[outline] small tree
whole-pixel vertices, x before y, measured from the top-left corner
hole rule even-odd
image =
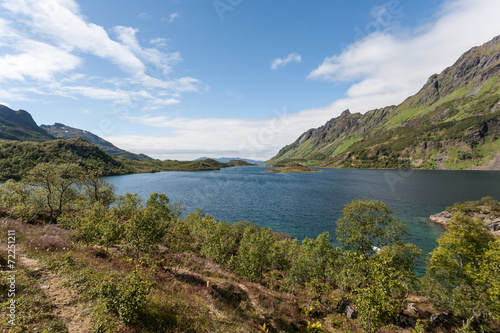
[[[238,256],[238,269],[242,275],[254,281],[259,281],[262,279],[264,270],[270,266],[272,258],[272,248],[275,241],[270,229],[263,227],[248,226],[245,230],[240,245]]]
[[[482,270],[485,266],[494,268],[495,264],[485,258],[495,258],[495,254],[493,238],[484,227],[482,221],[470,218],[459,213],[455,213],[450,221],[449,228],[438,241],[439,246],[433,251],[427,263],[426,282],[430,298],[433,303],[441,308],[453,311],[457,315],[467,319],[467,325],[482,318],[484,314],[489,314],[488,296],[489,283],[495,283],[495,278]]]
[[[108,182],[101,178],[103,172],[99,170],[91,170],[86,173],[83,179],[83,190],[84,198],[88,205],[92,205],[95,203],[99,203],[105,207],[109,207],[116,199],[116,195],[115,193],[116,187]]]
[[[402,237],[407,234],[407,230],[402,221],[392,216],[392,212],[383,202],[373,201],[353,201],[342,210],[343,215],[336,223],[337,227],[336,232],[338,242],[347,249],[357,251],[367,257],[375,253],[381,247],[398,243],[402,243]]]
[[[29,184],[42,190],[45,198],[45,208],[49,212],[50,223],[55,222],[57,218],[70,203],[75,199],[77,192],[75,188],[76,184],[82,181],[84,176],[84,172],[83,168],[76,164],[69,163],[61,164],[41,163],[30,170],[26,178]]]
[[[302,242],[299,253],[294,262],[290,271],[290,277],[296,281],[297,283],[304,284],[308,282],[315,281],[318,283],[325,283],[328,277],[328,273],[332,271],[337,257],[337,253],[330,242],[329,232],[324,232],[314,239],[305,238]]]
[[[30,222],[35,219],[44,206],[45,202],[44,195],[40,189],[21,181],[9,180],[0,186],[0,206],[9,208],[11,213],[17,217],[25,221]]]

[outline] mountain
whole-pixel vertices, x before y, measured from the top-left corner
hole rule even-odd
[[[490,169],[500,170],[500,79],[500,35],[482,46],[473,48],[464,54],[452,65],[439,74],[432,75],[420,91],[399,105],[369,111],[364,114],[357,113],[352,114],[347,110],[321,127],[306,131],[293,143],[281,149],[268,163],[275,166],[285,165],[292,162],[298,162],[310,165],[331,167],[372,168],[470,169]]]
[[[226,158],[228,157],[214,158],[206,157],[202,157],[195,160],[196,161],[208,159],[212,159],[222,163],[228,163],[232,161],[242,161],[246,162],[250,164],[258,164],[263,162],[265,161],[261,161],[243,158],[236,157]]]
[[[112,156],[116,156],[121,157],[132,160],[145,161],[149,161],[153,159],[143,154],[135,154],[121,149],[115,146],[111,143],[92,133],[87,131],[75,128],[60,123],[56,123],[53,125],[41,125],[40,127],[52,136],[61,139],[79,138],[83,138],[92,143],[93,143],[106,152]]]
[[[41,128],[40,129],[29,113],[23,110],[14,111],[6,106],[0,104],[0,139],[20,141],[34,141],[41,142],[51,140],[55,139]]]

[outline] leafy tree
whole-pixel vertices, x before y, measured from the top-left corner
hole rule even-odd
[[[67,208],[75,197],[77,193],[75,185],[83,179],[84,173],[83,168],[76,164],[67,163],[56,165],[48,163],[42,163],[34,167],[28,174],[26,179],[30,185],[42,189],[45,200],[45,207],[48,211],[51,223],[55,222],[58,216],[62,213],[64,208]]]
[[[172,212],[170,207],[169,198],[165,194],[151,193],[146,203],[145,208],[148,212],[153,218],[163,220],[168,224],[172,218]]]
[[[87,202],[91,205],[98,202],[105,207],[109,207],[116,199],[116,195],[115,193],[116,187],[108,182],[101,178],[102,174],[102,170],[92,170],[88,171],[83,179],[83,194],[86,202]]]
[[[9,180],[0,186],[0,206],[9,208],[11,212],[19,218],[28,222],[34,221],[44,204],[44,198],[41,189],[32,186],[24,182],[20,182],[13,180]]]
[[[354,289],[354,294],[356,295],[354,304],[358,313],[358,318],[366,332],[376,332],[386,323],[397,316],[401,310],[401,306],[396,295],[405,293],[408,288],[401,277],[402,272],[392,266],[389,258],[374,258],[370,260],[370,275],[364,278],[366,279],[360,283],[360,287]]]
[[[402,221],[392,216],[392,211],[383,202],[373,201],[353,201],[342,210],[343,215],[336,223],[337,227],[336,232],[338,242],[347,249],[357,251],[367,257],[376,252],[376,249],[387,245],[391,245],[401,243],[403,236],[407,234],[407,230]]]
[[[214,220],[210,231],[205,234],[205,240],[202,245],[201,252],[204,257],[219,264],[227,264],[231,257],[231,253],[236,245],[236,236],[234,230],[231,225],[225,222],[218,222]]]
[[[432,252],[427,264],[427,270],[425,279],[431,301],[441,308],[450,310],[460,317],[467,319],[466,325],[481,320],[485,314],[495,314],[495,308],[490,306],[489,300],[498,300],[495,288],[489,291],[489,285],[498,285],[498,279],[489,272],[498,268],[498,262],[494,262],[498,255],[498,248],[492,237],[483,226],[482,221],[470,218],[459,213],[455,213],[449,224],[449,228],[438,241],[439,246]]]
[[[483,296],[488,310],[494,319],[500,320],[500,238],[497,238],[495,242],[491,242],[489,249],[485,253],[482,260],[479,265],[479,269],[474,273],[476,273],[474,277],[478,282],[480,284],[487,287]]]
[[[320,282],[325,283],[329,274],[334,268],[337,257],[337,253],[330,242],[329,232],[324,232],[315,239],[305,238],[300,247],[299,253],[290,270],[290,277],[297,283],[304,284],[313,281],[319,284]]]
[[[271,251],[271,260],[273,268],[280,271],[284,272],[290,270],[300,251],[300,245],[297,239],[290,239],[284,238],[275,242]]]
[[[166,221],[158,218],[155,214],[154,210],[151,210],[147,209],[138,209],[131,217],[126,226],[125,233],[125,239],[126,245],[131,246],[136,251],[142,253],[147,253],[157,249],[158,245],[162,242],[166,234]]]
[[[263,273],[271,264],[271,251],[274,244],[275,240],[270,229],[265,227],[248,226],[245,230],[240,245],[238,255],[238,269],[241,274],[253,281],[259,281],[262,279]]]
[[[127,192],[125,195],[118,196],[115,204],[113,207],[114,211],[121,220],[127,221],[131,219],[138,211],[143,209],[143,201],[141,197],[137,193],[133,194]]]

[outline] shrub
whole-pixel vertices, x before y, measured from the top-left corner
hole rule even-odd
[[[99,294],[105,304],[107,310],[117,315],[127,326],[137,321],[139,315],[145,304],[147,295],[149,294],[152,285],[149,281],[139,276],[138,272],[135,268],[132,273],[123,280],[119,280],[114,277],[110,277],[101,285]]]

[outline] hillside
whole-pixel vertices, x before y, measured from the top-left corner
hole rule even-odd
[[[106,175],[128,174],[134,171],[132,168],[126,166],[100,149],[95,145],[81,138],[76,139],[58,140],[54,140],[41,143],[33,142],[23,142],[0,140],[0,179],[7,179],[11,178],[20,179],[25,173],[36,165],[43,162],[60,163],[76,163],[87,168],[94,169],[100,169]]]
[[[55,139],[41,128],[40,129],[29,113],[23,110],[15,111],[3,105],[0,105],[0,139],[6,140],[27,141],[34,141],[41,142],[51,140]]]
[[[53,125],[41,125],[40,127],[51,135],[55,137],[60,139],[83,138],[88,141],[93,143],[106,152],[112,156],[117,156],[122,157],[128,159],[142,161],[149,161],[153,159],[143,154],[137,154],[126,151],[115,146],[111,143],[92,133],[87,131],[75,128],[60,123],[56,123]]]
[[[293,143],[283,148],[268,162],[272,165],[282,165],[292,162],[298,162],[317,166],[363,168],[411,168],[434,169],[491,169],[500,170],[500,143],[497,139],[500,134],[500,35],[482,46],[473,48],[461,56],[454,65],[445,69],[442,73],[432,75],[420,91],[399,105],[369,111],[364,114],[357,113],[351,114],[347,109],[339,117],[331,119],[324,126],[306,131]]]

